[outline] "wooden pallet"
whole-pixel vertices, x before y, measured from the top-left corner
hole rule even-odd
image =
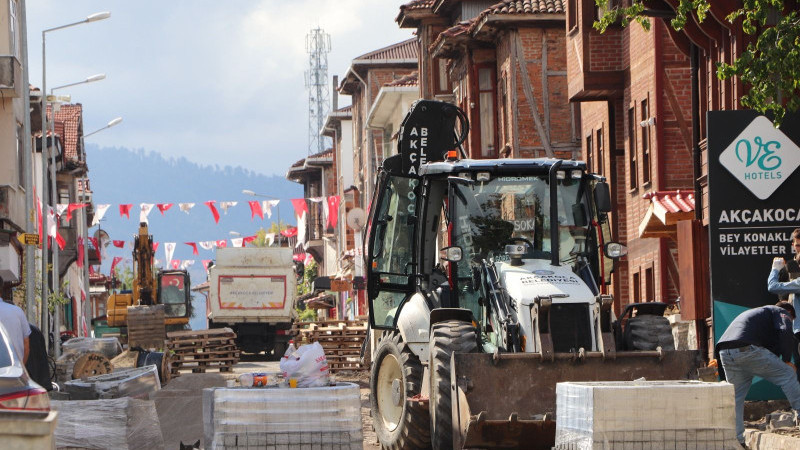
[[[172,376],[179,376],[181,370],[190,370],[194,373],[205,373],[209,370],[217,370],[221,372],[231,372],[233,366],[239,360],[240,352],[235,343],[236,334],[229,328],[206,330],[184,330],[167,333],[167,347],[170,354],[171,372]]]
[[[325,321],[305,323],[301,322],[293,325],[292,332],[298,342],[307,343],[319,342],[324,349],[330,371],[335,372],[342,370],[367,370],[360,362],[360,353],[363,342],[367,336],[367,329],[365,320],[347,321],[335,321],[329,320]]]

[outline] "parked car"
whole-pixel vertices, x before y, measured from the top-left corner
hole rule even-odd
[[[0,323],[0,414],[20,414],[18,413],[46,416],[50,410],[50,403],[47,391],[30,378],[21,360],[17,358],[12,349],[8,334]]]

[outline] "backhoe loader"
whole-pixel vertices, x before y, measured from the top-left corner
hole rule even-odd
[[[109,326],[116,327],[127,327],[128,306],[142,306],[163,304],[165,308],[165,322],[168,329],[180,329],[188,323],[190,314],[190,290],[191,284],[189,274],[184,270],[159,270],[154,273],[154,252],[152,244],[153,240],[148,231],[147,223],[141,222],[138,234],[134,237],[133,260],[133,278],[131,290],[113,293],[107,300],[107,318]]]
[[[453,104],[419,99],[403,121],[398,140],[398,153],[382,161],[367,223],[365,249],[370,327],[382,336],[371,348],[371,408],[377,436],[382,448],[552,448],[555,438],[555,386],[559,381],[600,381],[685,379],[695,377],[700,358],[697,351],[676,351],[662,307],[652,303],[632,306],[639,312],[621,323],[614,318],[612,297],[602,291],[609,281],[615,258],[625,254],[625,246],[610,240],[607,214],[611,211],[611,196],[605,178],[588,173],[585,162],[556,159],[516,159],[474,160],[459,158],[459,149],[469,130],[465,114]]]

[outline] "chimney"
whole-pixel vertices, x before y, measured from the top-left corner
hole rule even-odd
[[[338,110],[338,75],[333,75],[333,82],[332,105],[332,112],[334,112]]]

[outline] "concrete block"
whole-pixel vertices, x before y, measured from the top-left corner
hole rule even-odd
[[[58,413],[55,411],[51,411],[44,417],[18,417],[12,416],[0,418],[0,441],[3,449],[14,450],[21,450],[37,448],[55,448],[55,443],[54,434],[57,422]]]

